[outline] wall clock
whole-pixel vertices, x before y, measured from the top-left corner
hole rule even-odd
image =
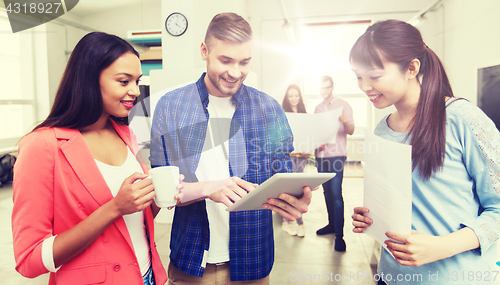
[[[173,36],[179,36],[183,34],[184,34],[187,29],[188,25],[188,22],[186,18],[183,14],[176,12],[169,15],[166,20],[165,25],[167,32]]]

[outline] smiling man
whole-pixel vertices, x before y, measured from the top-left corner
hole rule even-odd
[[[223,13],[215,16],[209,25],[205,39],[201,46],[201,56],[207,65],[207,70],[197,82],[167,93],[158,102],[153,119],[150,160],[153,167],[164,165],[176,165],[185,176],[185,182],[212,181],[236,177],[241,178],[237,184],[200,197],[176,206],[171,234],[169,275],[169,284],[270,284],[269,276],[274,260],[274,249],[272,215],[271,210],[290,220],[294,220],[307,210],[312,194],[309,187],[304,187],[304,194],[301,199],[282,193],[279,199],[270,199],[263,210],[236,212],[227,213],[226,208],[274,174],[280,172],[292,172],[292,165],[289,154],[293,150],[291,130],[283,110],[278,102],[266,94],[243,84],[249,71],[252,54],[252,31],[247,21],[233,13]],[[214,280],[226,280],[219,283]]]
[[[212,29],[208,29],[205,40],[201,45],[201,51],[202,59],[207,62],[207,76],[205,76],[204,81],[209,94],[218,97],[231,97],[239,90],[250,69],[250,63],[253,47],[251,39],[251,30],[245,31],[247,34],[235,34],[230,36],[234,39],[224,39],[228,36],[221,35],[219,31],[213,28],[216,23],[212,22]],[[224,19],[226,22],[228,19]]]

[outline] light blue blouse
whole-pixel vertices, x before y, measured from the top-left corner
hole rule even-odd
[[[389,284],[494,284],[500,280],[500,267],[496,265],[496,246],[500,233],[500,134],[491,120],[478,108],[465,100],[458,100],[453,98],[447,102],[446,115],[446,152],[443,168],[432,176],[427,182],[421,179],[417,168],[412,171],[412,229],[437,236],[445,235],[466,227],[472,228],[479,239],[480,247],[442,260],[416,267],[403,266],[397,263],[391,255],[383,248],[378,270],[379,275],[384,274],[384,280]],[[376,135],[391,141],[409,144],[409,138],[405,141],[406,133],[397,133],[390,129],[387,123],[388,115],[378,125],[374,131]]]

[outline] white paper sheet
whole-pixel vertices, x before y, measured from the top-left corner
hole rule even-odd
[[[365,135],[365,154],[364,177],[364,206],[370,210],[367,216],[371,218],[374,222],[364,232],[376,240],[386,248],[384,241],[389,238],[384,234],[389,231],[404,234],[411,234],[412,198],[412,177],[411,146],[393,142],[383,139],[368,131]]]
[[[339,108],[328,112],[310,114],[302,113],[286,113],[286,115],[294,137],[294,152],[309,152],[313,151],[324,143],[335,143],[337,134],[341,123],[340,123],[339,118],[344,108]]]

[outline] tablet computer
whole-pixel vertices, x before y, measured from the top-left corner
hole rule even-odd
[[[264,209],[262,206],[270,198],[277,198],[282,193],[286,193],[297,197],[303,195],[303,186],[308,186],[312,189],[329,180],[335,176],[335,173],[277,173],[268,179],[241,199],[226,209],[229,211],[240,211]]]

